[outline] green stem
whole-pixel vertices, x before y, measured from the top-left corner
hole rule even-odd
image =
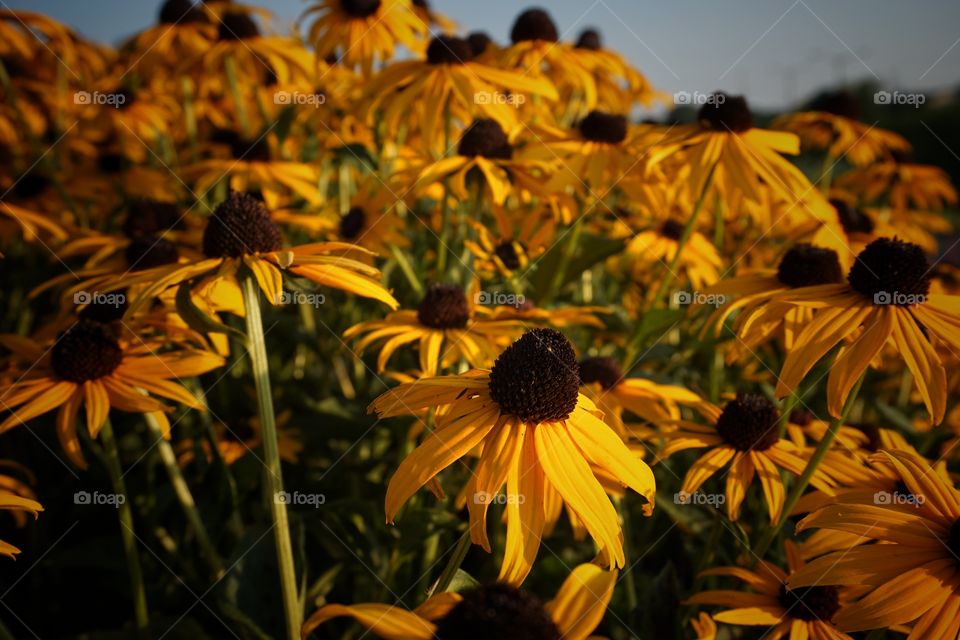
[[[785,400],[783,408],[781,413],[779,425],[779,437],[783,438],[785,434],[791,415],[799,402],[800,398],[799,392],[795,388]]]
[[[828,153],[825,156],[822,163],[817,183],[821,191],[824,195],[828,194],[832,183],[832,171],[835,161],[834,157]]]
[[[441,574],[433,593],[441,593],[447,590],[466,556],[471,544],[469,532],[464,532],[458,542],[452,553],[448,562]]]
[[[153,414],[148,413],[144,415],[152,436],[157,443],[157,447],[163,464],[168,475],[184,514],[211,569],[217,580],[224,574],[224,568],[219,555],[209,537],[189,487],[177,463],[176,456],[170,443],[163,435],[159,424]]]
[[[444,179],[441,225],[437,248],[437,271],[436,275],[437,281],[443,281],[445,276],[447,261],[449,234],[449,223],[450,211],[449,200],[450,196],[449,179]],[[444,157],[448,156],[452,135],[452,117],[449,100],[444,108]]]
[[[707,175],[695,206],[684,228],[681,236],[677,242],[677,249],[668,266],[649,308],[653,310],[657,307],[671,285],[682,256],[684,248],[696,227],[696,223],[712,182],[718,163],[714,163]]]
[[[390,244],[391,252],[398,265],[414,291],[421,298],[424,292],[423,287],[407,257],[399,247],[394,244]]]
[[[121,533],[134,604],[134,613],[136,626],[141,635],[147,635],[149,624],[149,618],[143,576],[138,553],[131,505],[126,489],[117,446],[112,426],[108,418],[102,426],[100,433],[105,453],[104,458],[114,491],[118,498],[117,506],[121,527]]]
[[[265,491],[273,522],[278,566],[288,638],[298,640],[302,622],[302,610],[299,602],[292,545],[286,503],[280,499],[283,489],[281,465],[266,348],[261,316],[258,286],[253,274],[245,273],[241,279],[250,356],[257,395],[265,460],[264,479]]]
[[[849,394],[843,407],[840,417],[832,420],[830,425],[807,464],[802,474],[793,487],[785,502],[780,518],[775,526],[767,530],[755,548],[754,561],[763,558],[787,521],[806,488],[824,456],[830,448],[839,430],[845,422],[856,400],[866,374],[863,373]]]

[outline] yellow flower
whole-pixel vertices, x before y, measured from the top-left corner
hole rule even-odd
[[[213,353],[194,350],[155,351],[155,347],[141,340],[134,344],[118,341],[108,326],[94,320],[81,319],[59,336],[49,349],[26,338],[6,337],[2,343],[19,358],[36,364],[15,379],[4,383],[0,389],[0,405],[11,413],[0,425],[0,434],[59,407],[56,426],[61,445],[71,461],[80,468],[86,468],[77,437],[77,414],[81,408],[85,408],[86,424],[91,436],[96,437],[107,418],[111,408],[138,413],[155,413],[167,430],[170,426],[163,415],[167,408],[156,396],[184,404],[195,409],[204,410],[205,406],[179,383],[179,379],[203,374],[222,365],[224,359]]]
[[[300,635],[305,639],[319,626],[336,617],[349,616],[378,636],[390,640],[426,640],[473,637],[480,633],[489,638],[520,637],[532,640],[539,638],[563,638],[567,640],[586,640],[602,619],[616,584],[617,572],[604,571],[595,565],[581,564],[576,567],[562,584],[554,599],[544,605],[532,594],[502,583],[476,587],[461,593],[449,592],[435,594],[413,611],[407,611],[396,606],[371,603],[351,605],[330,604],[322,607],[306,621]]]
[[[960,297],[941,294],[928,294],[931,276],[925,255],[920,247],[895,239],[881,238],[868,245],[858,256],[847,277],[847,283],[802,287],[783,297],[788,302],[816,310],[814,317],[796,337],[793,348],[788,354],[779,377],[776,393],[779,398],[795,390],[812,367],[839,342],[847,341],[840,350],[830,370],[827,386],[828,407],[831,415],[838,417],[850,391],[872,361],[890,341],[908,366],[934,423],[939,424],[945,414],[947,388],[945,370],[930,338],[940,340],[960,351]]]
[[[891,451],[878,454],[896,469],[908,494],[917,499],[910,505],[888,503],[876,500],[849,502],[827,506],[804,518],[797,526],[798,532],[814,528],[835,530],[863,537],[876,543],[828,554],[811,562],[788,579],[789,587],[793,589],[814,585],[854,585],[864,587],[868,593],[842,610],[835,618],[839,630],[850,632],[888,627],[913,622],[910,638],[956,638],[960,630],[960,571],[957,560],[960,549],[960,496],[954,486],[932,470],[922,458],[904,451]]]
[[[617,513],[590,465],[595,465],[622,485],[632,488],[646,498],[645,512],[651,513],[656,489],[653,473],[600,418],[595,405],[580,393],[576,355],[564,335],[552,329],[536,329],[525,334],[499,356],[491,370],[473,370],[459,376],[427,377],[398,387],[375,399],[370,408],[382,418],[413,413],[428,407],[442,408],[434,431],[400,465],[388,484],[385,507],[388,522],[393,522],[398,510],[414,493],[450,465],[480,445],[482,451],[467,488],[471,540],[489,551],[486,523],[488,505],[506,483],[507,541],[499,579],[518,585],[530,571],[538,551],[546,520],[545,503],[548,490],[556,491],[569,510],[576,515],[600,549],[600,556],[611,568],[625,566],[622,533]]]

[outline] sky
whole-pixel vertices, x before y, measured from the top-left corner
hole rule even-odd
[[[431,6],[454,19],[465,31],[484,30],[500,43],[506,41],[515,15],[528,6],[539,6],[549,10],[565,39],[574,39],[586,26],[600,29],[606,45],[621,52],[646,74],[654,86],[669,93],[722,90],[747,96],[757,107],[777,109],[797,104],[824,86],[867,79],[889,89],[931,92],[960,85],[960,2],[953,0],[544,0],[534,4],[511,0],[432,0]],[[157,0],[0,0],[0,6],[43,12],[70,25],[88,38],[113,44],[153,22],[160,4]],[[278,15],[278,24],[292,24],[309,4],[309,0],[274,0],[258,2]]]

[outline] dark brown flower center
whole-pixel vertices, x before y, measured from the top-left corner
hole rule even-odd
[[[816,586],[791,589],[784,585],[781,589],[779,599],[781,605],[792,618],[811,622],[818,621],[829,623],[840,608],[839,592],[836,586]]]
[[[179,257],[179,253],[176,245],[168,240],[148,235],[142,235],[132,238],[125,251],[125,257],[130,270],[142,270],[164,265],[176,263]]]
[[[560,632],[538,598],[531,594],[511,586],[500,583],[478,587],[462,593],[463,598],[444,616],[437,621],[434,635],[437,640],[487,640],[493,638],[500,640],[560,640]]]
[[[559,38],[558,29],[549,14],[544,9],[534,8],[525,11],[518,16],[511,30],[511,40],[514,44],[524,41],[539,41],[557,42]]]
[[[725,406],[715,425],[716,430],[731,446],[740,451],[764,451],[776,444],[779,439],[778,430],[779,414],[777,409],[764,395],[741,393]]]
[[[341,7],[345,13],[354,18],[365,18],[372,15],[378,11],[381,5],[381,0],[341,0]]]
[[[843,283],[843,275],[836,252],[831,249],[818,247],[805,243],[801,243],[791,248],[783,257],[778,265],[777,278],[782,284],[793,288],[818,285]]]
[[[843,200],[837,199],[830,199],[830,204],[833,205],[837,213],[839,221],[846,233],[861,233],[868,234],[873,232],[874,228],[874,224],[870,217],[860,209]]]
[[[531,424],[566,420],[577,405],[580,381],[579,368],[573,347],[563,334],[553,329],[540,328],[527,332],[499,355],[490,373],[489,388],[491,396],[503,412]]]
[[[477,57],[484,53],[492,43],[492,39],[487,33],[477,31],[475,32],[471,32],[467,37],[467,41],[470,46],[472,57]]]
[[[129,160],[121,154],[108,152],[99,154],[97,161],[98,167],[101,172],[108,174],[117,174],[122,172],[129,168],[130,164]]]
[[[868,451],[875,452],[879,451],[883,445],[880,429],[879,427],[873,424],[866,423],[866,424],[849,424],[867,436],[867,442],[865,447]]]
[[[13,188],[13,192],[16,198],[21,199],[30,199],[41,195],[46,192],[53,182],[46,176],[40,173],[30,172],[20,177]]]
[[[594,29],[585,29],[580,35],[575,46],[578,48],[596,51],[602,49],[602,40],[598,31]]]
[[[94,321],[106,325],[121,319],[124,315],[128,307],[128,296],[125,290],[108,295],[98,296],[94,298],[79,312],[78,317],[81,319]]]
[[[269,144],[265,136],[259,138],[255,140],[245,140],[238,136],[230,142],[232,157],[237,160],[242,160],[246,162],[270,162],[270,149]]]
[[[789,418],[790,422],[799,426],[804,427],[812,423],[816,418],[815,414],[811,411],[804,408],[794,409],[791,413]]]
[[[852,288],[876,304],[894,304],[905,306],[922,303],[929,290],[931,277],[927,260],[922,248],[914,244],[895,239],[879,238],[868,245],[858,256],[847,277],[849,283]]]
[[[251,194],[235,192],[219,205],[209,219],[203,237],[202,247],[205,255],[211,258],[236,257],[279,250],[282,245],[280,232],[261,201]]]
[[[221,41],[238,41],[253,38],[259,36],[260,32],[258,27],[252,16],[246,13],[234,12],[227,12],[220,20],[218,31],[218,39]]]
[[[101,378],[110,374],[119,366],[123,357],[122,350],[108,326],[91,319],[82,319],[66,331],[61,333],[51,352],[51,366],[58,377],[69,382],[80,383]]]
[[[713,98],[702,106],[698,113],[698,119],[702,126],[721,132],[743,132],[753,127],[753,117],[746,100],[743,96],[732,96],[722,93],[716,93]]]
[[[190,0],[167,0],[161,7],[158,19],[161,24],[184,24],[206,22],[206,15]]]
[[[446,64],[463,64],[471,60],[473,56],[471,45],[467,40],[457,37],[441,35],[433,38],[430,42],[427,49],[427,61],[431,64],[435,65]]]
[[[624,141],[627,135],[627,121],[625,116],[597,111],[592,111],[579,123],[579,130],[585,139],[595,142],[611,144],[618,144]]]
[[[958,565],[960,565],[960,519],[957,519],[952,525],[948,533],[946,544],[952,554]]]
[[[464,133],[459,143],[458,150],[459,155],[469,157],[479,156],[491,159],[509,159],[512,155],[512,148],[506,135],[499,123],[491,119],[479,119],[474,121]]]
[[[579,364],[580,384],[599,383],[603,389],[608,390],[616,386],[623,378],[623,372],[617,359],[611,356],[595,356],[582,359]]]
[[[669,219],[662,224],[659,229],[659,234],[663,237],[676,241],[680,240],[683,234],[686,225],[675,219]]]
[[[346,214],[341,217],[339,227],[339,234],[342,239],[353,240],[359,236],[365,225],[366,215],[364,209],[358,206],[353,206]]]
[[[506,269],[513,271],[520,268],[521,264],[520,255],[518,251],[517,243],[510,241],[503,241],[495,247],[494,253],[501,261]]]
[[[130,238],[134,238],[138,236],[159,234],[171,230],[178,230],[184,227],[182,213],[176,204],[146,199],[132,203],[128,208],[122,227],[123,234]]]
[[[428,289],[418,308],[418,321],[425,326],[437,329],[448,329],[465,328],[470,318],[469,306],[463,289],[459,285],[434,283]]]
[[[825,112],[855,120],[858,120],[860,116],[860,109],[858,101],[855,95],[849,91],[845,90],[829,91],[820,94],[813,99],[809,106],[809,110]]]

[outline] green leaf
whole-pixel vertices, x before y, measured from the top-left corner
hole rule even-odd
[[[583,233],[580,237],[580,241],[571,260],[560,284],[561,288],[580,277],[583,272],[610,256],[623,250],[626,242],[622,239],[613,239]],[[555,244],[537,261],[535,269],[527,275],[534,292],[546,292],[562,262],[562,256],[566,248],[566,243],[562,240]]]
[[[462,569],[458,568],[447,589],[450,592],[462,592],[480,586],[480,583],[468,573]]]

